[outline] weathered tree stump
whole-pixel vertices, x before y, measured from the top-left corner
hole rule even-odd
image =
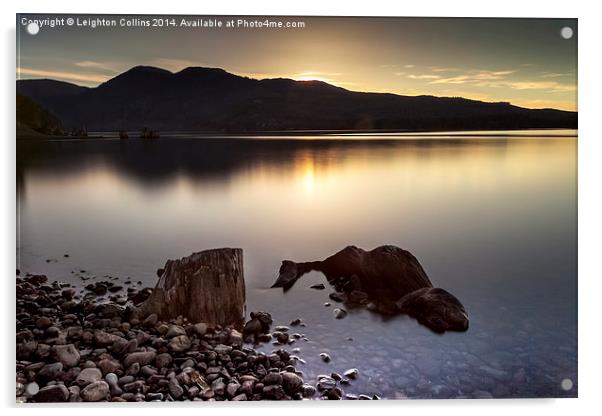
[[[180,315],[187,318],[192,323],[203,322],[215,325],[233,325],[241,328],[245,314],[245,287],[243,269],[243,251],[239,248],[221,248],[198,252],[178,260],[167,260],[158,282],[151,295],[138,310],[140,316],[146,316],[156,313],[159,319],[166,320],[174,318]]]

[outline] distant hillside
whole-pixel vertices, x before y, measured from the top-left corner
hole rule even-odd
[[[17,136],[32,136],[57,134],[63,131],[61,123],[56,117],[44,109],[30,98],[17,92],[16,100]]]
[[[296,81],[288,79],[272,79],[258,80],[237,76],[220,69],[193,67],[174,73],[159,68],[138,66],[94,88],[87,88],[52,80],[22,80],[17,82],[17,91],[30,97],[58,116],[67,127],[86,127],[91,130],[139,129],[144,126],[163,130],[202,131],[246,131],[366,129],[431,130],[558,128],[577,128],[577,113],[550,109],[535,110],[522,108],[505,103],[490,103],[460,98],[444,98],[429,96],[403,96],[394,94],[355,92],[317,81]]]

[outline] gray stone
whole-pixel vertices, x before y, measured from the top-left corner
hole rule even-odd
[[[173,338],[171,340],[168,345],[171,350],[176,353],[181,352],[187,351],[191,346],[191,342],[188,336],[184,335],[180,335]]]
[[[220,344],[216,346],[215,345],[214,351],[218,354],[228,354],[232,351],[232,347],[226,345]]]
[[[333,314],[336,319],[343,319],[347,314],[346,310],[340,308],[337,308],[333,309]]]
[[[52,347],[52,353],[55,358],[63,364],[64,368],[68,368],[73,367],[77,365],[80,359],[80,355],[78,351],[72,343],[67,345],[56,345]]]
[[[303,384],[303,380],[297,374],[290,372],[281,372],[282,380],[282,384],[284,389],[287,394],[291,395],[297,392],[301,388]]]
[[[84,368],[76,378],[76,384],[81,387],[83,387],[98,381],[102,379],[102,374],[99,368]]]
[[[101,400],[106,399],[109,394],[109,385],[104,381],[96,381],[86,386],[81,392],[81,396],[85,402],[96,402]]]
[[[176,399],[178,399],[183,395],[184,391],[182,387],[180,385],[175,377],[173,377],[169,380],[168,387],[171,395]]]
[[[153,351],[148,351],[144,352],[136,352],[128,354],[123,361],[124,368],[129,368],[133,363],[137,363],[141,365],[141,366],[150,364],[154,361],[156,357],[156,353]]]
[[[241,387],[239,383],[235,382],[231,382],[227,385],[226,390],[227,394],[231,397],[235,396],[239,388]]]
[[[158,369],[165,368],[163,367],[168,367],[171,363],[172,362],[172,358],[170,354],[166,353],[163,353],[156,356],[155,364]]]
[[[170,325],[166,334],[165,337],[170,339],[177,336],[186,335],[186,331],[185,330],[182,326],[176,325]]]
[[[55,363],[49,364],[43,366],[40,370],[37,375],[40,379],[45,380],[56,380],[62,372],[63,368],[63,364],[59,362]]]
[[[278,385],[282,384],[283,380],[283,376],[277,373],[268,373],[263,379],[262,381],[264,385]]]
[[[315,395],[316,391],[316,389],[314,386],[307,384],[303,384],[301,389],[303,397],[307,398],[311,398]]]
[[[356,379],[359,374],[359,370],[355,368],[353,368],[344,372],[344,376],[351,379]]]
[[[143,321],[142,325],[148,328],[153,327],[158,322],[158,318],[157,314],[151,314]]]

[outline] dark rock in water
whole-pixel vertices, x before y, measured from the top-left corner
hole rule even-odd
[[[349,246],[322,261],[297,263],[287,260],[282,262],[279,277],[272,287],[285,287],[290,286],[303,275],[313,270],[322,272],[330,282],[342,278],[342,283],[351,281],[358,286],[349,289],[362,291],[373,297],[389,297],[397,300],[402,296],[415,290],[425,287],[433,287],[419,262],[411,253],[396,246],[381,246],[369,251],[353,246]]]
[[[66,289],[64,289],[61,293],[62,297],[66,299],[67,300],[72,300],[76,293],[74,289],[70,288]]]
[[[243,330],[243,337],[252,336],[257,337],[260,335],[268,333],[273,322],[271,315],[269,313],[261,311],[254,311],[256,312],[251,312],[250,317],[251,319],[245,323]]]
[[[335,308],[333,311],[333,314],[336,319],[342,319],[347,315],[347,311],[343,309],[339,308]]]
[[[469,322],[467,314],[463,306],[457,298],[441,288],[424,288],[413,292],[401,298],[397,303],[399,310],[415,318],[420,323],[432,329],[433,331],[441,333],[447,331],[466,331],[469,326]]]
[[[357,378],[359,374],[359,370],[355,368],[353,368],[344,372],[344,376],[351,379],[355,379]]]
[[[333,389],[329,390],[326,396],[329,400],[341,400],[344,393],[339,387],[334,387]]]
[[[317,387],[319,391],[327,391],[332,389],[336,387],[336,382],[332,377],[324,375],[320,375],[319,374],[318,379]]]
[[[302,391],[302,396],[305,398],[311,398],[315,395],[316,391],[316,389],[314,386],[307,384],[303,384],[301,389]]]
[[[395,246],[385,245],[369,251],[353,246],[349,246],[322,261],[298,262],[283,260],[278,277],[272,287],[282,287],[285,291],[291,288],[300,277],[311,271],[319,271],[325,275],[329,283],[335,287],[336,292],[329,295],[332,300],[352,305],[359,304],[368,306],[371,311],[387,315],[404,313],[416,318],[419,322],[437,332],[449,330],[463,331],[468,328],[468,317],[462,304],[452,295],[442,289],[434,288],[426,273],[418,261],[410,252]]]
[[[326,353],[320,353],[320,357],[322,360],[323,361],[327,363],[331,361],[331,357]]]
[[[287,334],[288,333],[275,331],[275,332],[272,333],[272,335],[279,343],[283,344],[287,343],[289,339],[289,335]]]
[[[51,385],[42,388],[34,397],[37,402],[66,402],[69,397],[69,391],[65,385]]]
[[[344,293],[343,293],[334,292],[329,294],[329,298],[337,302],[344,302],[346,299],[346,297]]]

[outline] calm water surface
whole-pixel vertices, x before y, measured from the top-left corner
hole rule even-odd
[[[154,141],[95,139],[19,144],[17,172],[19,212],[18,268],[26,272],[40,272],[58,280],[82,284],[74,271],[85,269],[87,275],[129,277],[151,287],[156,281],[155,271],[169,258],[178,258],[203,249],[225,246],[243,247],[248,310],[269,310],[280,325],[300,316],[308,326],[297,329],[308,337],[291,345],[307,363],[299,365],[308,381],[323,373],[358,367],[361,376],[344,390],[350,393],[378,394],[385,398],[472,397],[524,397],[577,396],[577,241],[576,138],[557,131],[458,135],[373,135],[241,138],[181,137]],[[304,276],[286,295],[270,286],[283,259],[303,261],[323,258],[352,243],[368,250],[381,244],[394,244],[409,250],[420,260],[433,283],[454,293],[464,304],[471,318],[469,332],[438,335],[404,317],[388,320],[364,310],[352,310],[344,320],[334,320],[331,307],[324,307],[329,291],[314,291],[307,286],[326,280],[319,272]],[[333,360],[328,364],[321,362],[319,352],[328,352]]]

